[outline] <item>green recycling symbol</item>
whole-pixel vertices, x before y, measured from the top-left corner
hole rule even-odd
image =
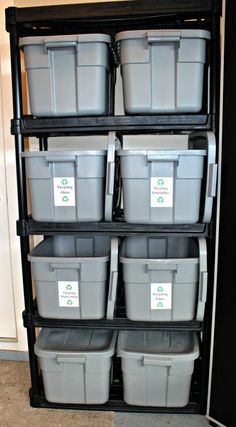
[[[163,203],[164,201],[164,199],[161,195],[159,198],[158,196],[157,202],[159,203]]]
[[[61,182],[63,186],[64,185],[67,185],[68,184],[68,180],[65,178],[63,178]]]
[[[72,305],[73,304],[72,300],[68,299],[70,300],[67,300],[67,305]]]
[[[159,186],[160,185],[163,185],[164,184],[164,180],[161,178],[159,178],[157,182]]]
[[[158,302],[157,307],[161,307],[159,308],[163,307],[163,303],[162,302]]]
[[[63,196],[62,201],[64,202],[68,202],[69,198],[67,196]]]
[[[158,292],[163,292],[163,287],[159,286],[157,289]]]
[[[66,284],[66,289],[69,290],[73,289],[72,288],[72,287],[69,283],[67,286]]]

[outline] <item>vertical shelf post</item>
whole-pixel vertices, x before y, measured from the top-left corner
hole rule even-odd
[[[12,80],[13,112],[13,117],[16,122],[21,119],[23,114],[22,99],[21,71],[20,54],[18,43],[17,25],[14,21],[15,8],[11,8],[7,10],[11,17],[9,27]],[[24,150],[24,138],[20,132],[15,135],[16,165],[19,217],[20,221],[27,221],[27,203],[26,190],[25,167],[22,157],[22,153]],[[25,306],[27,314],[31,315],[33,311],[33,298],[30,265],[27,258],[29,251],[29,237],[26,235],[20,237],[21,257],[23,283]],[[35,333],[35,328],[32,326],[27,329],[28,346],[30,366],[31,382],[35,394],[39,394],[39,385],[38,366],[37,359],[34,353]]]

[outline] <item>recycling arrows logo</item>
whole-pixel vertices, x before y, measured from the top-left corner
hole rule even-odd
[[[164,180],[161,178],[159,178],[157,182],[159,186],[160,185],[163,185],[164,184]]]
[[[61,182],[63,186],[64,185],[67,185],[68,184],[68,180],[65,178],[63,178]]]

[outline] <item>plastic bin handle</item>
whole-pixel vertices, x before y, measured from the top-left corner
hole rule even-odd
[[[156,31],[149,31],[148,30],[147,35],[148,44],[157,43],[167,43],[172,42],[177,43],[179,44],[181,37],[181,32],[175,31],[164,32],[166,33],[164,35],[163,33]]]
[[[163,263],[162,259],[161,262],[157,261],[151,261],[146,264],[147,270],[150,271],[154,270],[165,271],[170,270],[176,273],[178,270],[178,266],[177,264],[169,263]]]
[[[108,133],[107,156],[106,175],[105,196],[105,221],[112,221],[113,205],[114,188],[115,178],[115,154],[117,137],[115,132],[110,132]]]
[[[115,167],[115,163],[113,162],[109,162],[108,165],[108,185],[107,192],[109,195],[113,195],[114,189],[114,183]]]
[[[108,293],[107,312],[107,319],[114,319],[114,315],[116,302],[117,291],[118,279],[118,249],[119,241],[117,237],[113,237],[111,240],[111,248],[110,269],[109,289]]]
[[[70,363],[85,364],[86,362],[86,357],[84,356],[77,356],[61,355],[57,355],[56,357],[57,363]]]
[[[56,48],[57,48],[75,47],[76,48],[77,46],[77,42],[75,41],[67,41],[61,42],[63,41],[58,42],[54,41],[55,42],[49,42],[45,41],[44,43],[46,50]]]
[[[198,300],[196,318],[196,320],[201,321],[202,321],[204,317],[206,298],[207,300],[208,273],[207,270],[207,247],[205,238],[199,238],[198,242],[199,244],[199,281]]]
[[[115,301],[116,297],[117,284],[118,278],[118,272],[116,271],[112,271],[111,276],[111,285],[109,291],[109,300],[114,301]]]
[[[147,157],[147,162],[156,162],[154,161],[163,162],[179,162],[179,157],[178,155],[164,154],[148,154]]]
[[[213,197],[216,195],[217,174],[217,164],[213,163],[214,164],[209,164],[209,178],[207,191],[207,195]]]
[[[156,366],[171,367],[172,365],[172,359],[167,357],[163,358],[165,357],[161,358],[159,355],[158,357],[152,356],[144,356],[143,359],[143,365],[146,366]]]
[[[205,303],[206,302],[207,292],[208,274],[205,270],[204,272],[201,272],[200,283],[200,298],[199,296],[200,301]]]
[[[71,263],[50,263],[50,268],[52,271],[56,269],[74,269],[79,270],[81,268],[81,264],[80,263],[76,264],[74,263],[69,264]]]
[[[54,162],[75,162],[77,161],[77,157],[74,155],[59,156],[53,155],[55,156],[51,155],[50,156],[46,156],[45,158],[47,163]]]

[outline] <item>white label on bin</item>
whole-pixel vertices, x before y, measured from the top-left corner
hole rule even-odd
[[[151,177],[151,207],[158,207],[160,208],[173,207],[173,178],[171,177]]]
[[[77,281],[58,281],[58,291],[59,303],[59,307],[79,307],[79,282]]]
[[[61,178],[56,177],[58,178],[53,178],[54,190],[54,206],[75,206],[75,178],[73,177],[59,177]]]
[[[151,283],[151,309],[154,310],[169,309],[173,308],[172,307],[172,284],[170,283]]]

